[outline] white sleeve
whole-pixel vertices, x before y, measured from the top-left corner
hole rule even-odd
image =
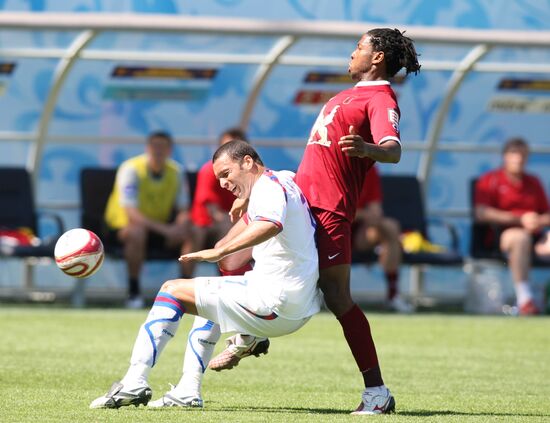
[[[117,172],[117,184],[121,206],[126,207],[137,207],[138,205],[139,179],[136,170],[132,166],[122,165]]]
[[[251,196],[251,203],[248,210],[248,216],[250,221],[270,221],[282,229],[285,222],[287,207],[286,193],[282,184],[263,178],[257,182],[261,184],[255,189],[253,199]]]

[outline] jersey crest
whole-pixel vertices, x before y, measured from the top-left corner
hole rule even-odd
[[[328,139],[328,130],[327,126],[331,124],[333,120],[336,113],[340,106],[338,105],[331,110],[332,111],[325,116],[325,110],[326,106],[324,106],[318,116],[310,134],[310,137],[307,144],[318,144],[326,147],[330,147],[332,141]]]

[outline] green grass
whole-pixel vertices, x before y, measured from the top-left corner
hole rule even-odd
[[[270,353],[265,357],[245,359],[236,369],[219,373],[207,372],[204,383],[205,410],[126,408],[118,410],[89,410],[90,400],[106,392],[112,383],[124,374],[138,327],[146,316],[146,311],[106,310],[71,310],[52,308],[3,307],[0,311],[0,422],[108,422],[255,421],[355,421],[358,417],[347,414],[358,404],[362,383],[336,320],[329,314],[316,315],[303,329],[292,335],[272,340]],[[375,417],[380,421],[505,421],[550,421],[550,318],[473,317],[426,314],[407,316],[372,314],[370,318],[386,383],[397,398],[397,415]],[[179,379],[187,332],[192,319],[186,316],[175,339],[169,344],[150,378],[155,399]]]

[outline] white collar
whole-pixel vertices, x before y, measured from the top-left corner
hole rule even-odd
[[[390,82],[386,80],[378,80],[376,81],[360,81],[355,85],[356,87],[375,86],[386,85],[390,85]]]

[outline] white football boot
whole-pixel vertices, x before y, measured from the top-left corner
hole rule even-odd
[[[133,405],[137,407],[141,404],[147,405],[152,396],[152,391],[149,387],[144,385],[131,388],[127,388],[121,382],[115,382],[106,394],[96,399],[90,404],[90,408],[94,409],[109,408],[116,408]]]
[[[398,313],[405,314],[410,314],[414,312],[415,311],[415,307],[411,304],[405,301],[401,296],[397,295],[388,302],[388,305],[390,309],[391,310]]]
[[[176,392],[173,385],[171,385],[171,390],[167,392],[160,398],[156,400],[152,401],[148,403],[148,407],[155,408],[175,407],[190,408],[203,408],[203,401],[200,395],[182,395]]]
[[[363,415],[386,414],[395,412],[395,401],[389,390],[383,385],[382,386],[365,388],[365,390],[362,395],[362,400],[357,409],[350,414],[354,415]]]

